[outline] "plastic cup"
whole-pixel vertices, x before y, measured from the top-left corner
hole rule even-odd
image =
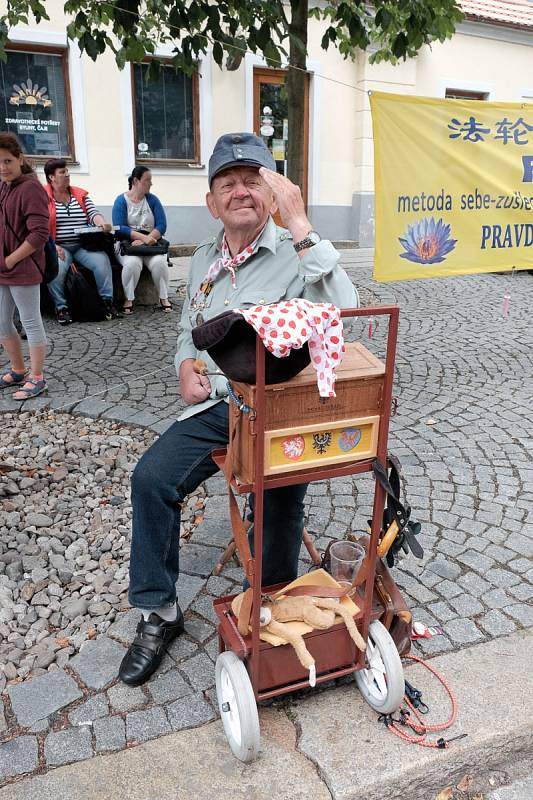
[[[342,540],[334,542],[329,548],[331,576],[342,585],[352,585],[354,578],[359,571],[365,556],[365,550],[363,546],[354,542]]]

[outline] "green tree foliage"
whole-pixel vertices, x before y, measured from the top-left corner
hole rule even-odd
[[[393,63],[416,55],[423,45],[449,38],[463,17],[456,0],[374,0],[372,6],[364,0],[332,0],[315,4],[308,11],[307,0],[227,0],[66,0],[63,9],[68,20],[67,33],[94,60],[107,49],[113,50],[119,67],[154,56],[158,45],[171,42],[174,46],[173,64],[189,74],[194,70],[199,56],[210,47],[217,65],[236,70],[246,51],[262,54],[269,66],[278,67],[287,59],[300,70],[305,70],[307,50],[307,26],[309,17],[323,20],[326,25],[321,44],[323,48],[336,47],[344,58],[354,58],[360,50],[371,48],[370,63],[388,61]],[[5,61],[9,27],[19,24],[29,24],[32,17],[36,23],[49,18],[43,0],[6,0],[7,11],[0,16],[0,59]],[[288,81],[289,107],[302,108],[289,120],[289,139],[301,143],[301,137],[291,135],[291,130],[303,130],[303,105],[297,96],[302,90],[301,80]],[[289,172],[298,180],[302,173],[303,145],[289,151]],[[150,60],[149,77],[158,77],[160,65],[155,57]]]
[[[103,0],[65,0],[64,10],[69,20],[68,33],[93,60],[108,48],[112,50],[120,67],[129,61],[139,61],[146,55],[153,55],[158,44],[172,41],[175,46],[175,65],[181,69],[190,71],[199,55],[211,44],[216,62],[222,67],[225,52],[233,56],[244,50],[262,53],[269,64],[276,67],[287,54],[286,46],[288,39],[297,36],[290,28],[290,11],[306,0],[297,0],[288,5],[279,0],[226,0],[217,3],[206,0],[118,0],[114,3]],[[325,20],[328,26],[322,40],[323,49],[333,45],[346,57],[354,57],[358,50],[365,50],[372,44],[371,62],[392,61],[414,56],[423,45],[450,37],[463,16],[455,0],[375,0],[372,6],[362,0],[334,0],[325,4],[318,4],[309,10],[309,16]],[[19,24],[27,24],[32,15],[37,23],[49,18],[43,0],[7,0],[7,12],[0,16],[0,57],[5,61],[5,48],[9,27]]]

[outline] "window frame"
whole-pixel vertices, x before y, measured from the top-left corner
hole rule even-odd
[[[134,159],[136,166],[146,165],[152,167],[185,167],[190,165],[194,167],[202,167],[201,152],[200,127],[200,102],[198,65],[191,77],[193,126],[194,158],[190,159],[162,158],[139,158],[138,151],[136,105],[135,66],[146,66],[153,59],[147,58],[140,62],[130,64],[131,107],[132,111]],[[164,58],[159,58],[164,68],[174,69],[170,59]]]
[[[445,99],[454,99],[482,101],[489,101],[489,92],[484,90],[464,89],[457,87],[448,86],[445,90]]]
[[[69,155],[54,156],[50,154],[26,154],[31,162],[41,167],[48,160],[55,157],[62,158],[70,165],[77,164],[72,107],[69,71],[69,48],[59,45],[37,44],[30,42],[9,40],[5,47],[9,58],[9,52],[16,52],[30,54],[45,54],[59,56],[61,60],[61,65],[64,84],[67,130],[67,143],[70,151]]]

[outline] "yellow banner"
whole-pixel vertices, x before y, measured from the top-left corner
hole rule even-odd
[[[378,281],[401,280],[533,268],[533,105],[528,104],[423,98],[373,92],[370,97],[374,138],[376,239],[374,277]]]

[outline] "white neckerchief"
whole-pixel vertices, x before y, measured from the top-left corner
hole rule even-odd
[[[258,242],[264,230],[264,227],[253,242],[245,247],[241,252],[234,256],[231,256],[225,233],[223,237],[221,247],[221,256],[216,259],[210,266],[206,275],[201,284],[208,283],[212,284],[216,279],[222,270],[226,270],[229,274],[232,287],[236,288],[236,268],[241,266],[256,252],[257,248]]]

